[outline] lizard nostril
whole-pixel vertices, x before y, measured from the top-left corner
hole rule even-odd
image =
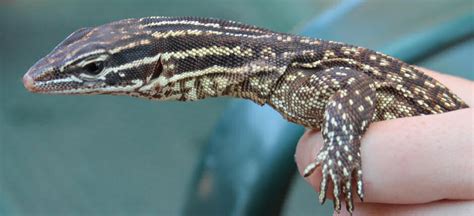
[[[30,73],[28,73],[23,76],[23,83],[26,89],[30,91],[31,92],[35,92],[36,90],[34,83],[34,82],[33,78],[28,74]]]

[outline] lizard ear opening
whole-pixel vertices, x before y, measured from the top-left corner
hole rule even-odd
[[[160,58],[155,65],[153,71],[152,75],[150,79],[152,80],[159,77],[161,74],[163,70],[163,65],[161,59],[162,58]]]

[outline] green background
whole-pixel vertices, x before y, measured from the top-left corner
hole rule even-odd
[[[178,1],[166,0],[105,1],[91,0],[2,0],[0,6],[0,215],[177,215],[181,213],[198,155],[220,114],[231,99],[213,99],[185,104],[177,102],[156,102],[125,97],[103,96],[54,96],[31,94],[23,88],[21,77],[34,62],[47,53],[68,34],[81,27],[98,25],[118,19],[156,15],[175,16],[207,16],[236,20],[286,32],[297,32],[306,22],[336,5],[340,1],[292,0],[244,0],[238,1],[222,0]],[[334,24],[330,39],[348,42],[372,48],[379,49],[411,32],[416,32],[439,24],[474,9],[471,1],[426,0],[404,1],[374,1],[366,3]],[[426,61],[422,65],[446,72],[456,73],[472,79],[473,65],[464,63],[473,55],[474,41],[470,40],[462,46],[454,47]],[[316,194],[298,177],[283,212],[287,215],[315,215],[316,211],[329,212],[331,202],[322,207],[317,204]]]

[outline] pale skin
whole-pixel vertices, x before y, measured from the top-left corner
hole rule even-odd
[[[362,139],[361,151],[363,164],[365,197],[363,203],[354,199],[357,210],[352,215],[473,215],[474,208],[474,108],[469,108],[441,114],[397,119],[372,123]],[[323,142],[321,132],[314,130],[307,130],[300,140],[296,150],[296,160],[301,176],[306,165],[313,161]],[[474,106],[474,82],[460,78],[442,74],[421,68],[419,69],[444,84],[465,101],[470,107]],[[321,171],[317,171],[306,179],[311,186],[318,192],[321,179]],[[349,215],[349,212],[341,211],[340,215]]]

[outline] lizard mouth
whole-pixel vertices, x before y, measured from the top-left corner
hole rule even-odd
[[[27,71],[22,80],[25,88],[29,91],[33,93],[61,94],[64,91],[77,89],[84,81],[73,75],[67,75],[59,76],[55,77],[51,74],[57,70],[52,67],[43,67],[44,64],[41,60]]]
[[[23,82],[24,86],[29,92],[36,93],[58,94],[60,94],[64,91],[70,90],[74,87],[76,83],[75,82],[71,82],[71,79],[69,78],[57,80],[43,81],[38,81],[34,79],[36,78],[32,76],[32,73],[28,72],[23,76]]]

